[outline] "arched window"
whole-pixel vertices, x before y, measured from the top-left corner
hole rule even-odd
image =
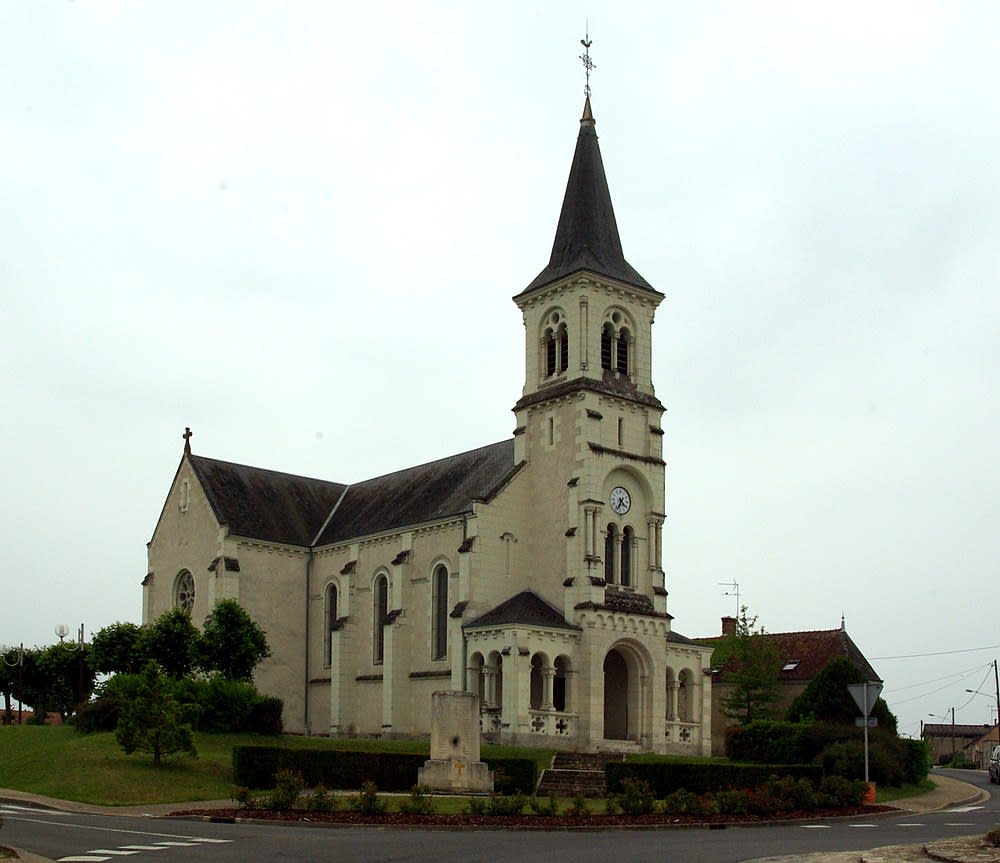
[[[568,698],[567,679],[569,668],[569,659],[565,656],[560,656],[556,658],[554,665],[555,671],[555,677],[553,681],[553,706],[556,711],[567,711]]]
[[[195,585],[194,578],[191,572],[187,570],[182,570],[178,575],[175,580],[173,601],[174,607],[191,614],[193,609],[195,597]]]
[[[629,331],[623,327],[618,334],[616,349],[616,369],[623,374],[628,374],[629,368],[628,358],[629,350]]]
[[[531,709],[538,710],[542,708],[544,697],[544,657],[540,654],[536,653],[531,657],[530,674],[530,694],[529,705]]]
[[[373,602],[373,656],[375,664],[381,664],[384,659],[385,637],[385,629],[388,612],[388,584],[387,579],[384,575],[380,575],[375,582]]]
[[[566,371],[568,367],[569,343],[566,319],[562,311],[555,309],[546,314],[542,324],[544,328],[541,340],[542,352],[541,363],[544,370],[544,377],[551,377]]]
[[[607,532],[605,542],[605,581],[610,584],[615,582],[616,559],[616,555],[618,543],[618,534],[616,524],[610,523],[607,527]]]
[[[546,329],[544,338],[544,342],[546,363],[546,376],[551,376],[555,374],[557,369],[557,343],[552,329]]]
[[[612,347],[614,336],[614,329],[612,323],[606,323],[602,329],[601,338],[601,367],[608,370],[612,369]]]
[[[324,665],[330,666],[332,658],[331,651],[331,636],[336,624],[338,617],[338,599],[337,588],[335,584],[331,584],[327,587],[324,599],[324,631],[325,635],[324,652]]]
[[[631,558],[633,538],[633,531],[631,527],[627,526],[623,530],[622,534],[621,553],[621,574],[620,581],[623,586],[632,586],[632,562]]]
[[[439,660],[447,657],[447,628],[449,607],[448,594],[449,572],[443,564],[435,567],[432,580],[432,643],[431,647],[432,659]]]

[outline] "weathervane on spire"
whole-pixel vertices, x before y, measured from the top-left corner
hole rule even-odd
[[[586,80],[585,89],[585,95],[589,100],[591,93],[591,89],[589,83],[590,72],[596,67],[589,55],[589,49],[593,42],[589,38],[589,21],[585,28],[585,37],[581,42],[585,50],[584,54],[580,55],[579,58],[582,62],[585,69]]]

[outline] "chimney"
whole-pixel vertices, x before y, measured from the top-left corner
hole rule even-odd
[[[722,636],[736,636],[736,631],[737,622],[736,618],[729,616],[724,616],[721,618],[722,626]]]

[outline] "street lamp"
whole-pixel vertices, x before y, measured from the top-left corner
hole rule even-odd
[[[23,642],[17,647],[10,647],[6,645],[0,645],[0,656],[7,667],[18,667],[18,725],[21,725],[23,720],[23,680],[24,650]],[[15,657],[12,662],[8,657],[12,655]]]
[[[84,698],[84,623],[80,624],[75,642],[65,642],[64,640],[69,631],[68,627],[60,622],[55,628],[55,633],[59,639],[60,646],[73,651],[78,651],[78,699],[76,713],[79,717]]]

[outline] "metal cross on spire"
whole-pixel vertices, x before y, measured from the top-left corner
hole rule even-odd
[[[593,42],[589,38],[589,22],[585,29],[585,37],[581,42],[586,51],[578,57],[582,62],[585,69],[586,80],[585,89],[585,95],[589,100],[591,93],[591,89],[589,83],[590,72],[596,67],[589,55],[589,49]]]

